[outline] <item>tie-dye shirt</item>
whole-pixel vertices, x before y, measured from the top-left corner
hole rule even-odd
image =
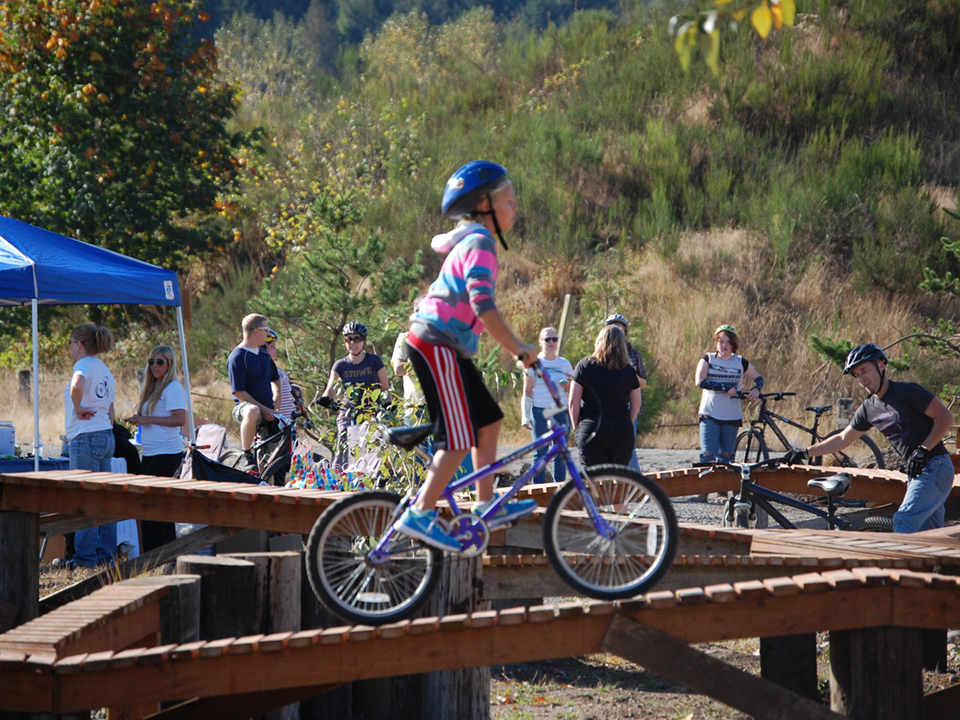
[[[432,243],[433,249],[442,254],[447,254],[438,277],[430,287],[427,296],[421,300],[418,310],[411,318],[411,333],[426,342],[451,347],[462,357],[472,357],[476,354],[480,335],[485,325],[478,317],[489,309],[496,309],[494,287],[498,272],[495,240],[485,227],[477,223],[465,223],[458,226],[451,232],[436,236]]]

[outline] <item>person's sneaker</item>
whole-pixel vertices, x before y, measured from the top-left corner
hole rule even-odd
[[[460,542],[448,534],[439,523],[436,511],[419,511],[411,507],[407,509],[398,521],[396,525],[397,530],[412,538],[420,540],[430,546],[449,552],[461,552],[462,548]]]
[[[256,473],[258,470],[258,464],[255,456],[252,451],[245,451],[242,455],[238,463],[237,468],[238,469],[245,472],[252,472]]]
[[[537,502],[531,499],[509,502],[502,506],[490,521],[491,525],[499,526],[510,522],[533,512],[538,506]],[[471,511],[477,515],[482,515],[489,505],[496,501],[496,498],[486,503],[479,504]]]

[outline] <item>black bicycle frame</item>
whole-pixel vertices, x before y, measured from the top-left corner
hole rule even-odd
[[[826,520],[830,528],[844,530],[849,526],[849,522],[841,516],[833,515],[817,507],[766,488],[754,482],[749,468],[745,470],[741,466],[741,486],[739,496],[740,503],[753,503],[764,510],[783,527],[789,529],[796,529],[795,525],[784,516],[771,502],[776,502],[811,514]]]
[[[819,415],[815,415],[813,426],[809,428],[804,426],[797,422],[780,415],[768,409],[764,408],[759,414],[757,418],[750,423],[752,428],[761,425],[765,427],[769,427],[785,448],[790,449],[796,447],[786,437],[785,435],[776,424],[773,419],[779,420],[793,427],[810,434],[814,442],[818,442],[821,439],[817,432],[819,420]],[[757,428],[762,437],[765,431],[761,428]]]

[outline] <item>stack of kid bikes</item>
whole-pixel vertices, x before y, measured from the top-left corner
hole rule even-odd
[[[448,506],[446,529],[462,544],[458,557],[471,558],[484,553],[492,532],[505,526],[494,519],[498,511],[558,455],[565,460],[571,480],[557,489],[543,516],[543,548],[554,571],[579,594],[604,601],[636,596],[652,587],[669,569],[676,553],[678,532],[676,517],[669,498],[655,482],[623,466],[603,465],[578,470],[566,441],[567,429],[552,419],[565,409],[548,374],[536,362],[531,368],[543,379],[556,405],[543,414],[550,416],[548,431],[528,445],[452,483],[441,496]],[[421,492],[415,487],[404,495],[380,489],[358,493],[332,504],[315,523],[307,543],[307,570],[312,589],[325,606],[344,621],[374,626],[409,618],[426,602],[440,578],[445,553],[399,533],[395,523]],[[478,481],[495,475],[508,464],[545,446],[547,453],[481,513],[470,511],[465,492]],[[386,441],[408,450],[412,450],[433,432],[431,425],[385,429]]]

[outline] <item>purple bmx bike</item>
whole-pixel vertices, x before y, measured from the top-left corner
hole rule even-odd
[[[446,529],[461,542],[460,557],[475,557],[485,551],[492,531],[505,526],[494,519],[499,509],[556,457],[563,456],[571,479],[556,490],[542,519],[542,546],[554,571],[580,595],[605,601],[633,597],[651,588],[669,570],[676,552],[678,531],[675,513],[665,492],[652,480],[622,465],[600,465],[578,471],[568,447],[565,427],[554,422],[553,416],[565,410],[549,377],[536,363],[532,369],[543,378],[555,401],[556,410],[549,409],[549,430],[530,444],[450,484],[442,496],[451,510]],[[404,495],[382,490],[361,492],[334,503],[317,520],[306,543],[308,579],[317,597],[332,613],[347,622],[375,626],[410,618],[425,603],[439,581],[445,553],[402,534],[394,525],[419,492],[419,488]],[[507,464],[547,446],[547,453],[481,514],[461,509],[464,491],[479,480],[494,475]],[[389,429],[386,440],[410,451],[433,431],[430,425]]]

